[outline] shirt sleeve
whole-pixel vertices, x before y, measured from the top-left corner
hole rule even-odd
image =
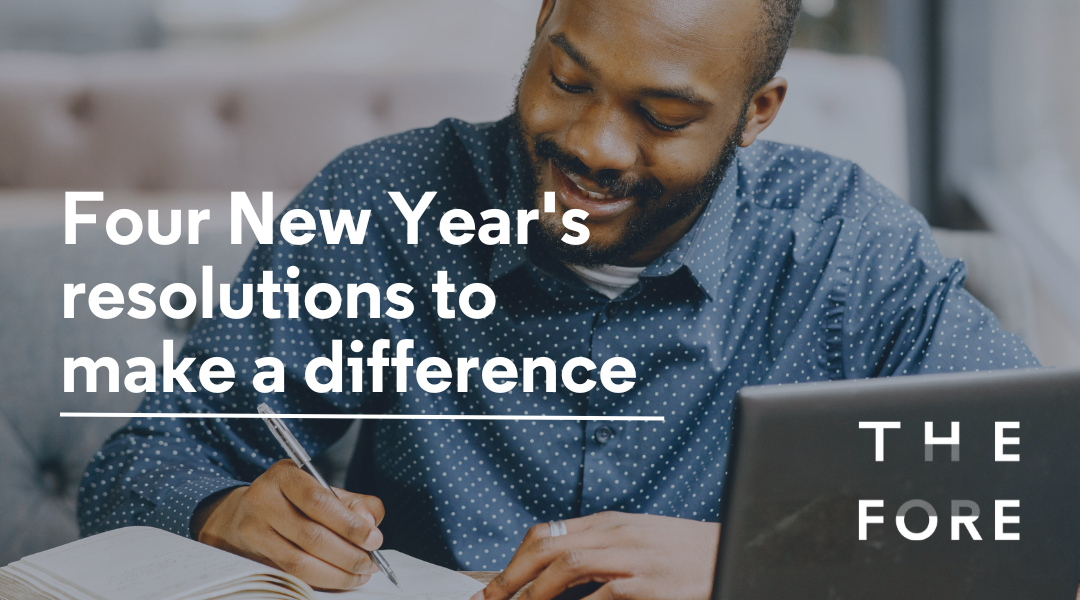
[[[963,288],[967,268],[962,261],[943,257],[925,220],[915,210],[895,199],[878,204],[864,219],[853,252],[853,266],[843,328],[844,378],[856,378],[925,373],[972,371],[1039,366],[1036,357],[1018,336],[1003,331],[993,313]]]
[[[258,286],[267,270],[276,284],[298,283],[302,308],[304,290],[317,282],[336,286],[344,299],[346,282],[369,281],[381,284],[363,244],[350,244],[344,235],[338,244],[328,245],[320,229],[315,239],[305,245],[291,245],[281,240],[274,222],[275,243],[255,246],[232,286],[230,306],[237,311],[243,306],[243,285],[250,285],[252,310],[244,319],[225,318],[218,307],[214,317],[196,325],[174,364],[178,370],[188,358],[191,363],[184,372],[194,391],[185,391],[176,383],[171,393],[163,390],[160,370],[155,391],[146,394],[139,407],[139,413],[254,413],[263,401],[280,413],[326,413],[361,412],[364,396],[353,392],[348,369],[343,369],[342,393],[315,394],[305,382],[305,365],[316,356],[332,356],[333,340],[342,340],[342,352],[348,357],[350,341],[365,336],[380,337],[379,319],[346,319],[344,305],[338,316],[319,321],[304,309],[290,319],[288,295],[277,292],[272,303],[282,317],[268,319]],[[155,526],[183,536],[190,536],[190,519],[198,504],[214,493],[251,482],[285,454],[260,419],[160,418],[137,417],[109,438],[90,463],[79,487],[77,515],[82,536],[130,525]],[[352,208],[352,220],[358,219],[358,190],[345,184],[342,174],[354,162],[340,157],[320,173],[289,206],[308,210],[318,220],[318,210]],[[296,437],[313,457],[324,451],[344,434],[350,422],[343,420],[296,419],[288,422]],[[234,385],[223,393],[212,393],[199,386],[199,370],[209,357],[228,358],[235,371]],[[256,359],[273,356],[283,362],[284,393],[257,392],[253,384],[254,373],[270,370],[256,366]],[[288,267],[299,268],[297,277],[288,277]],[[366,305],[359,310],[367,318]]]

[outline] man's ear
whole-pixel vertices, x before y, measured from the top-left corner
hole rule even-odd
[[[538,38],[541,31],[551,15],[557,0],[543,0],[536,27],[536,35]]]
[[[760,133],[770,125],[776,117],[786,95],[788,84],[783,77],[775,77],[756,91],[747,108],[747,123],[740,141],[740,146],[746,147],[752,144]]]

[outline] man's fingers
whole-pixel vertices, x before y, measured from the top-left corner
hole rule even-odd
[[[638,579],[618,579],[604,584],[595,592],[587,596],[582,600],[626,600],[630,598],[664,598],[671,590],[656,589],[656,586],[651,586],[644,584]]]
[[[377,497],[349,492],[348,491],[335,488],[335,492],[350,509],[359,514],[364,518],[371,517],[377,526],[382,521],[385,515],[385,509],[381,500]]]
[[[563,552],[573,547],[591,547],[596,541],[589,531],[589,524],[583,519],[566,520],[567,535],[551,538],[549,523],[542,523],[531,527],[506,568],[497,576],[480,592],[475,595],[472,600],[507,600],[525,585],[534,579],[553,561]]]
[[[375,573],[378,569],[366,551],[354,545],[320,523],[309,518],[291,505],[286,509],[292,513],[271,521],[270,524],[276,532],[299,548],[307,553],[348,573],[359,575]]]
[[[349,508],[334,493],[322,487],[306,473],[290,463],[291,468],[283,469],[279,477],[279,487],[287,499],[307,517],[322,524],[355,545],[368,550],[375,550],[381,546],[383,539],[382,534],[371,520],[364,518]]]
[[[546,533],[540,532],[539,528],[547,528],[547,523],[532,527],[505,569],[500,573],[482,590],[473,596],[471,600],[506,600],[510,598],[526,584],[540,574],[543,570],[557,555],[562,537],[552,538]]]
[[[371,575],[350,573],[309,554],[275,532],[271,532],[264,541],[264,556],[279,568],[298,577],[312,586],[325,589],[351,589],[363,584],[369,579]]]
[[[546,568],[539,575],[521,596],[521,600],[550,600],[570,588],[590,582],[604,583],[633,576],[635,571],[638,553],[608,549],[599,550],[591,549],[570,549],[563,552]]]

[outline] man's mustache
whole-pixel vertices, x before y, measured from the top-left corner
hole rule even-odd
[[[661,198],[664,190],[663,186],[654,179],[643,179],[623,176],[622,172],[612,169],[594,171],[590,169],[578,158],[572,154],[563,150],[551,139],[539,136],[534,143],[534,152],[539,160],[551,160],[554,165],[565,173],[579,176],[594,182],[605,189],[605,194],[616,197],[632,196],[646,202]]]

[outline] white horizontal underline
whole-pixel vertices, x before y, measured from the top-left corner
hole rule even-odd
[[[558,415],[447,415],[443,414],[431,415],[404,414],[400,415],[372,414],[275,414],[276,418],[357,420],[361,419],[382,420],[452,420],[495,421],[637,421],[664,422],[664,416],[580,416]],[[61,418],[137,418],[141,417],[154,418],[207,419],[253,419],[265,417],[258,413],[149,413],[127,412],[59,412]]]

